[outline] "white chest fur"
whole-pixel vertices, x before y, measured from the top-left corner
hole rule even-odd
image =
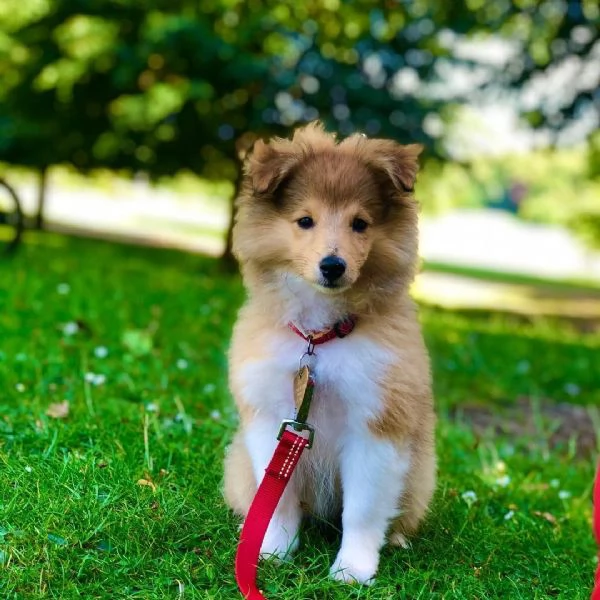
[[[357,332],[343,339],[335,339],[316,347],[313,366],[316,383],[315,397],[309,420],[317,427],[322,426],[321,417],[337,414],[344,418],[345,423],[366,423],[379,415],[382,409],[381,380],[393,356],[391,352]],[[293,417],[293,378],[299,367],[301,358],[306,349],[306,342],[291,332],[287,331],[273,337],[267,356],[244,365],[240,372],[246,401],[258,411],[273,413],[282,418]]]
[[[368,434],[368,423],[380,415],[383,408],[381,380],[393,356],[388,350],[356,331],[343,339],[335,339],[316,347],[313,368],[316,381],[315,392],[308,420],[315,430],[315,440],[313,448],[305,453],[297,474],[301,497],[320,515],[329,516],[339,508],[340,501],[338,480],[341,454],[349,436],[363,437]],[[267,357],[244,365],[241,374],[245,399],[255,410],[261,425],[261,435],[273,440],[283,419],[294,417],[293,378],[298,369],[301,358],[306,349],[306,342],[291,332],[285,331],[273,338]],[[260,443],[255,437],[251,445]]]

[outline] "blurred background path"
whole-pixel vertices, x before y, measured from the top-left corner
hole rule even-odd
[[[600,318],[600,252],[592,249],[564,227],[527,222],[503,210],[482,208],[447,212],[439,216],[423,215],[421,223],[421,253],[425,266],[414,287],[414,294],[419,300],[451,308],[497,309],[532,314],[564,315],[587,319]],[[159,186],[152,186],[143,180],[129,181],[114,178],[109,188],[56,185],[49,187],[46,214],[49,229],[79,235],[175,248],[217,256],[222,253],[229,208],[224,200],[201,194],[186,194]],[[27,212],[35,213],[35,187],[27,184],[19,187]]]

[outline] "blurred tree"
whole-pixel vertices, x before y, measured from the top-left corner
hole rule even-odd
[[[38,169],[43,173],[53,164],[68,163],[83,171],[99,167],[132,172],[143,171],[155,177],[186,169],[207,177],[234,178],[236,170],[236,140],[247,130],[263,130],[260,114],[268,99],[260,93],[268,76],[268,62],[260,51],[260,24],[243,5],[238,8],[244,19],[244,30],[236,32],[238,13],[228,12],[224,6],[187,0],[154,2],[151,9],[136,0],[107,0],[103,1],[67,0],[42,4],[27,0],[32,14],[2,15],[5,34],[0,49],[0,159]],[[6,2],[16,8],[19,2]]]
[[[357,129],[370,133],[422,141],[438,154],[444,154],[444,147],[436,142],[444,132],[443,122],[456,103],[484,102],[502,100],[513,105],[535,128],[546,129],[550,143],[570,129],[578,129],[579,140],[594,131],[600,112],[600,42],[598,37],[600,6],[596,0],[531,0],[488,2],[480,0],[460,0],[453,2],[392,0],[345,3],[338,0],[325,0],[287,5],[273,12],[297,24],[293,38],[297,50],[286,66],[289,87],[312,116],[318,112],[344,133]],[[293,120],[295,110],[286,111],[289,101],[277,109],[287,123]]]
[[[497,93],[501,90],[525,90],[519,106],[533,124],[560,131],[570,116],[583,115],[598,98],[593,69],[586,69],[597,53],[598,4],[594,1],[521,0],[517,2],[406,0],[308,0],[304,2],[263,0],[4,0],[0,9],[0,160],[32,167],[44,174],[52,164],[69,163],[81,170],[103,167],[132,173],[142,171],[153,177],[174,174],[183,168],[205,177],[238,180],[240,147],[247,146],[246,132],[256,136],[279,134],[294,124],[320,118],[345,135],[355,130],[426,144],[433,154],[443,155],[443,123],[454,102],[468,102],[475,93]],[[545,75],[570,64],[572,84],[564,98],[531,91]]]

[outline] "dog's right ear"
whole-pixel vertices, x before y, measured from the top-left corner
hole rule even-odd
[[[268,142],[261,140],[256,141],[252,151],[245,164],[245,173],[251,180],[253,188],[257,193],[273,193],[281,183],[290,173],[295,166],[300,162],[302,155],[290,140],[279,138],[275,138]]]

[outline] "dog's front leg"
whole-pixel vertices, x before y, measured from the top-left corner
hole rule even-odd
[[[267,530],[261,549],[261,558],[269,558],[273,557],[284,559],[296,550],[299,544],[298,534],[301,518],[301,510],[295,483],[295,475],[293,475],[282,496]],[[246,427],[245,436],[246,445],[251,459],[256,481],[260,484],[277,445],[276,437],[281,421],[265,416],[256,416],[252,422]]]
[[[398,515],[400,498],[409,464],[408,452],[402,453],[390,442],[373,435],[366,426],[357,427],[347,433],[341,447],[341,475],[343,492],[342,535],[341,547],[330,571],[332,578],[350,583],[371,584],[378,568],[380,551],[384,543],[387,530],[391,520]]]

